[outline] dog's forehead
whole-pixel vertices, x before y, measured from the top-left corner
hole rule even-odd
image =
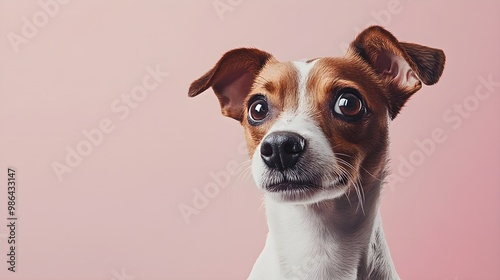
[[[254,84],[254,92],[264,94],[268,97],[269,101],[281,109],[288,107],[295,107],[298,101],[297,97],[299,78],[299,74],[298,69],[294,66],[293,62],[282,62],[274,61],[267,64],[262,70],[256,78]]]
[[[262,70],[257,77],[254,84],[254,91],[257,93],[267,93],[269,100],[282,108],[280,109],[290,108],[294,109],[298,106],[301,96],[311,101],[311,98],[321,102],[325,101],[329,97],[331,92],[336,88],[344,88],[348,87],[358,89],[368,103],[380,103],[380,98],[385,99],[380,89],[380,84],[373,72],[366,64],[359,60],[342,57],[341,58],[329,57],[308,60],[283,62],[273,61],[267,64]]]

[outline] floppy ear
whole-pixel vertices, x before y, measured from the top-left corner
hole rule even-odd
[[[358,56],[365,60],[381,78],[387,89],[390,101],[390,113],[391,119],[395,118],[408,99],[417,91],[421,88],[422,84],[431,85],[435,84],[439,79],[443,71],[445,62],[445,55],[442,50],[411,43],[399,42],[391,33],[379,26],[372,26],[361,32],[351,44],[347,54]]]
[[[220,103],[222,114],[240,121],[242,120],[244,107],[244,100],[249,93],[254,80],[257,75],[267,62],[273,56],[268,53],[254,48],[242,48],[229,51],[225,53],[212,69],[191,84],[188,95],[190,97],[196,96],[211,87],[218,98]]]

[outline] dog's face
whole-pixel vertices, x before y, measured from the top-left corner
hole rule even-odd
[[[412,44],[398,42],[390,33],[379,27],[372,27],[367,29],[356,38],[346,56],[342,58],[324,58],[295,62],[279,62],[268,53],[255,49],[237,49],[226,53],[212,69],[191,85],[189,96],[195,96],[211,86],[219,99],[223,114],[239,120],[244,128],[247,144],[252,161],[252,172],[257,185],[265,191],[276,201],[308,204],[335,198],[352,191],[359,197],[374,180],[382,180],[388,144],[388,122],[396,116],[409,97],[420,88],[422,83],[433,84],[438,81],[444,66],[444,53],[439,50]]]
[[[306,62],[285,62],[269,61],[258,75],[245,102],[245,108],[242,123],[252,159],[253,176],[258,186],[265,190],[276,200],[307,203],[337,197],[352,188],[360,187],[357,183],[360,179],[361,167],[370,169],[370,173],[377,174],[380,170],[371,170],[381,166],[387,144],[387,125],[388,119],[387,100],[372,72],[360,61],[350,58],[322,58]]]

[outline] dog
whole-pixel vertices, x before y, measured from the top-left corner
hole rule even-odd
[[[360,33],[350,45],[345,56],[337,58],[329,57],[302,61],[280,62],[267,52],[253,48],[234,49],[225,53],[212,69],[191,84],[188,95],[194,97],[211,87],[218,99],[223,115],[238,120],[243,127],[252,166],[252,174],[257,186],[263,190],[269,231],[264,249],[256,261],[248,279],[311,279],[315,280],[350,279],[399,279],[384,238],[379,211],[379,204],[383,182],[387,173],[388,149],[388,125],[398,114],[409,98],[424,85],[432,85],[438,82],[444,69],[445,55],[442,50],[411,43],[399,42],[390,32],[379,26],[371,26]]]

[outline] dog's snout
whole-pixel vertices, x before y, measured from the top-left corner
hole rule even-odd
[[[282,171],[283,171],[292,167],[296,164],[301,154],[305,151],[306,145],[306,140],[298,134],[293,132],[273,132],[266,137],[261,144],[260,153],[263,160],[268,167]]]

